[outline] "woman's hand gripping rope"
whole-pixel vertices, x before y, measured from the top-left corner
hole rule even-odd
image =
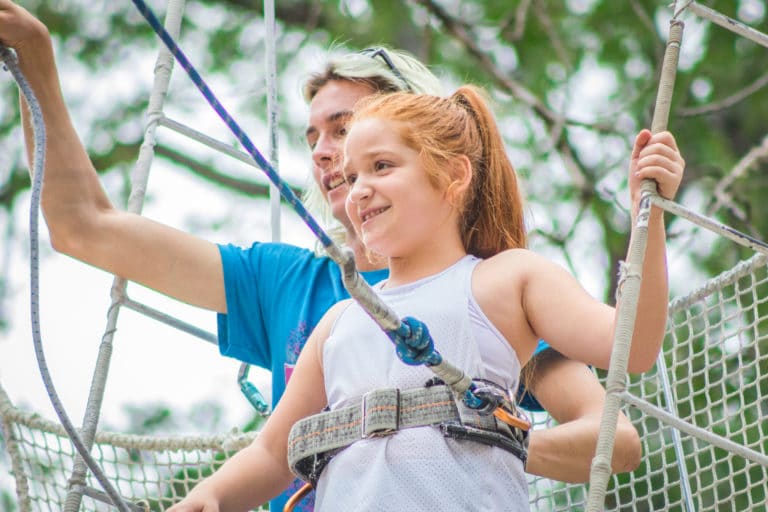
[[[414,366],[423,364],[428,367],[456,392],[463,395],[463,400],[466,405],[484,415],[493,414],[496,418],[513,427],[526,431],[530,429],[530,422],[522,418],[514,404],[506,395],[504,391],[481,381],[473,381],[457,368],[443,360],[442,356],[434,347],[434,342],[426,325],[422,322],[412,317],[403,317],[400,327],[393,331],[385,331],[396,346],[396,352],[400,360],[406,364]]]

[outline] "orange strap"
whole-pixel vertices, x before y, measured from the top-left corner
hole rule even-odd
[[[286,503],[283,509],[283,512],[292,512],[297,504],[313,489],[310,483],[306,483],[297,491],[292,495]]]
[[[528,431],[531,425],[530,423],[508,412],[501,407],[497,407],[492,414],[497,418],[510,426],[519,428],[524,431]]]

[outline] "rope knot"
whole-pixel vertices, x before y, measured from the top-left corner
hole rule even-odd
[[[412,317],[403,317],[402,323],[398,329],[388,333],[393,342],[395,343],[397,356],[406,364],[414,366],[423,364],[431,366],[440,363],[442,359],[434,348],[434,343],[427,327],[424,323]]]

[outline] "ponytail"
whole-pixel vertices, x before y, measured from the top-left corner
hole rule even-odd
[[[469,252],[481,257],[488,257],[506,249],[525,247],[527,243],[523,211],[523,203],[514,169],[508,157],[496,122],[480,89],[472,86],[462,86],[450,98],[466,110],[477,131],[480,151],[471,160],[474,175],[464,205],[461,228],[462,239]]]

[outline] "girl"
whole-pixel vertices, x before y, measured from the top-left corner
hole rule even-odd
[[[390,277],[377,288],[381,297],[400,315],[417,317],[430,328],[437,351],[474,378],[486,379],[510,392],[517,388],[520,367],[529,359],[541,337],[569,357],[603,368],[608,364],[613,338],[615,309],[594,299],[564,269],[525,249],[523,207],[515,175],[490,110],[476,88],[463,87],[448,98],[400,93],[364,98],[356,108],[346,140],[344,172],[349,191],[345,209],[368,250],[389,260]],[[357,304],[346,300],[331,308],[310,337],[282,399],[260,436],[171,510],[175,512],[245,510],[267,500],[292,478],[287,462],[289,430],[298,421],[324,408],[360,410],[362,395],[384,388],[394,389],[398,408],[401,394],[423,387],[432,376],[428,368],[400,363],[389,339]],[[430,425],[402,428],[389,437],[363,438],[335,454],[318,478],[316,507],[320,510],[528,510],[528,499],[522,458],[497,446],[446,437],[440,429]],[[647,251],[629,368],[642,372],[652,366],[662,341],[666,318],[667,286],[663,216],[655,207],[650,217]],[[684,164],[671,134],[641,131],[636,140],[630,164],[630,188],[634,205],[639,198],[639,182],[646,178],[657,180],[660,195],[673,199],[681,180]]]

